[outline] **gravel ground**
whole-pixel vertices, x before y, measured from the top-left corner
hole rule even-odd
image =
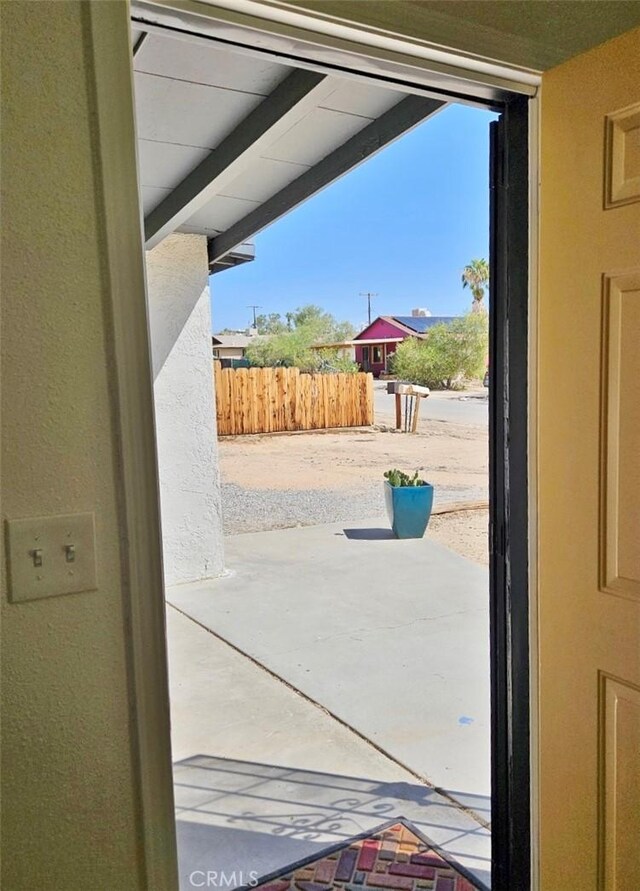
[[[421,430],[415,435],[387,432],[384,427],[266,436],[223,437],[219,442],[224,530],[229,535],[282,528],[340,522],[351,523],[385,516],[383,472],[395,466],[410,472],[416,469],[435,487],[435,506],[453,502],[486,501],[488,497],[487,442],[486,426],[452,423],[433,418],[424,420]],[[460,553],[480,563],[486,563],[487,521],[481,510],[434,517],[428,534]]]
[[[316,525],[344,521],[352,522],[367,518],[385,515],[383,487],[379,482],[364,488],[343,490],[323,489],[304,490],[296,489],[275,490],[271,489],[246,489],[234,483],[224,483],[222,488],[223,517],[225,534],[235,534],[296,526]],[[479,500],[487,496],[483,489],[458,486],[438,486],[436,503]]]

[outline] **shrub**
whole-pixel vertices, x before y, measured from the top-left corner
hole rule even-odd
[[[246,357],[252,365],[263,367],[272,366],[297,366],[305,370],[315,367],[316,358],[310,347],[312,339],[304,329],[297,329],[290,332],[272,335],[250,343],[246,351]]]
[[[317,370],[324,373],[355,373],[359,371],[359,367],[357,363],[348,357],[340,354],[336,350],[326,349],[319,351],[313,351],[316,353],[318,364]]]
[[[488,350],[488,315],[484,312],[472,312],[447,324],[443,323],[431,327],[424,339],[410,338],[400,343],[393,357],[391,369],[400,379],[435,389],[453,389],[463,386],[465,381],[482,376]]]
[[[359,370],[356,363],[344,356],[340,356],[336,350],[327,349],[321,350],[312,350],[309,345],[315,340],[306,329],[295,329],[290,332],[273,336],[250,343],[246,351],[246,357],[252,366],[265,367],[281,366],[290,367],[298,367],[302,372],[317,373],[333,373],[340,372],[353,373]]]

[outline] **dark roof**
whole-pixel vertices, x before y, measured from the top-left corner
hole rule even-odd
[[[390,318],[396,321],[419,334],[426,332],[430,328],[440,323],[448,324],[458,317],[431,316],[400,316]]]

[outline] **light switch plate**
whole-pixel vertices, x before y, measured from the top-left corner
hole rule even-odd
[[[9,596],[13,603],[93,590],[97,588],[94,513],[86,513],[36,518],[7,520],[7,541]]]

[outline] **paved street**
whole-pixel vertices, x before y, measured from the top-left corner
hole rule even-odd
[[[458,391],[432,391],[428,397],[422,400],[419,417],[421,430],[430,419],[462,425],[474,425],[488,427],[488,391],[483,388],[478,390]],[[386,393],[386,382],[377,380],[374,384],[374,411],[376,424],[395,424],[395,396]]]

